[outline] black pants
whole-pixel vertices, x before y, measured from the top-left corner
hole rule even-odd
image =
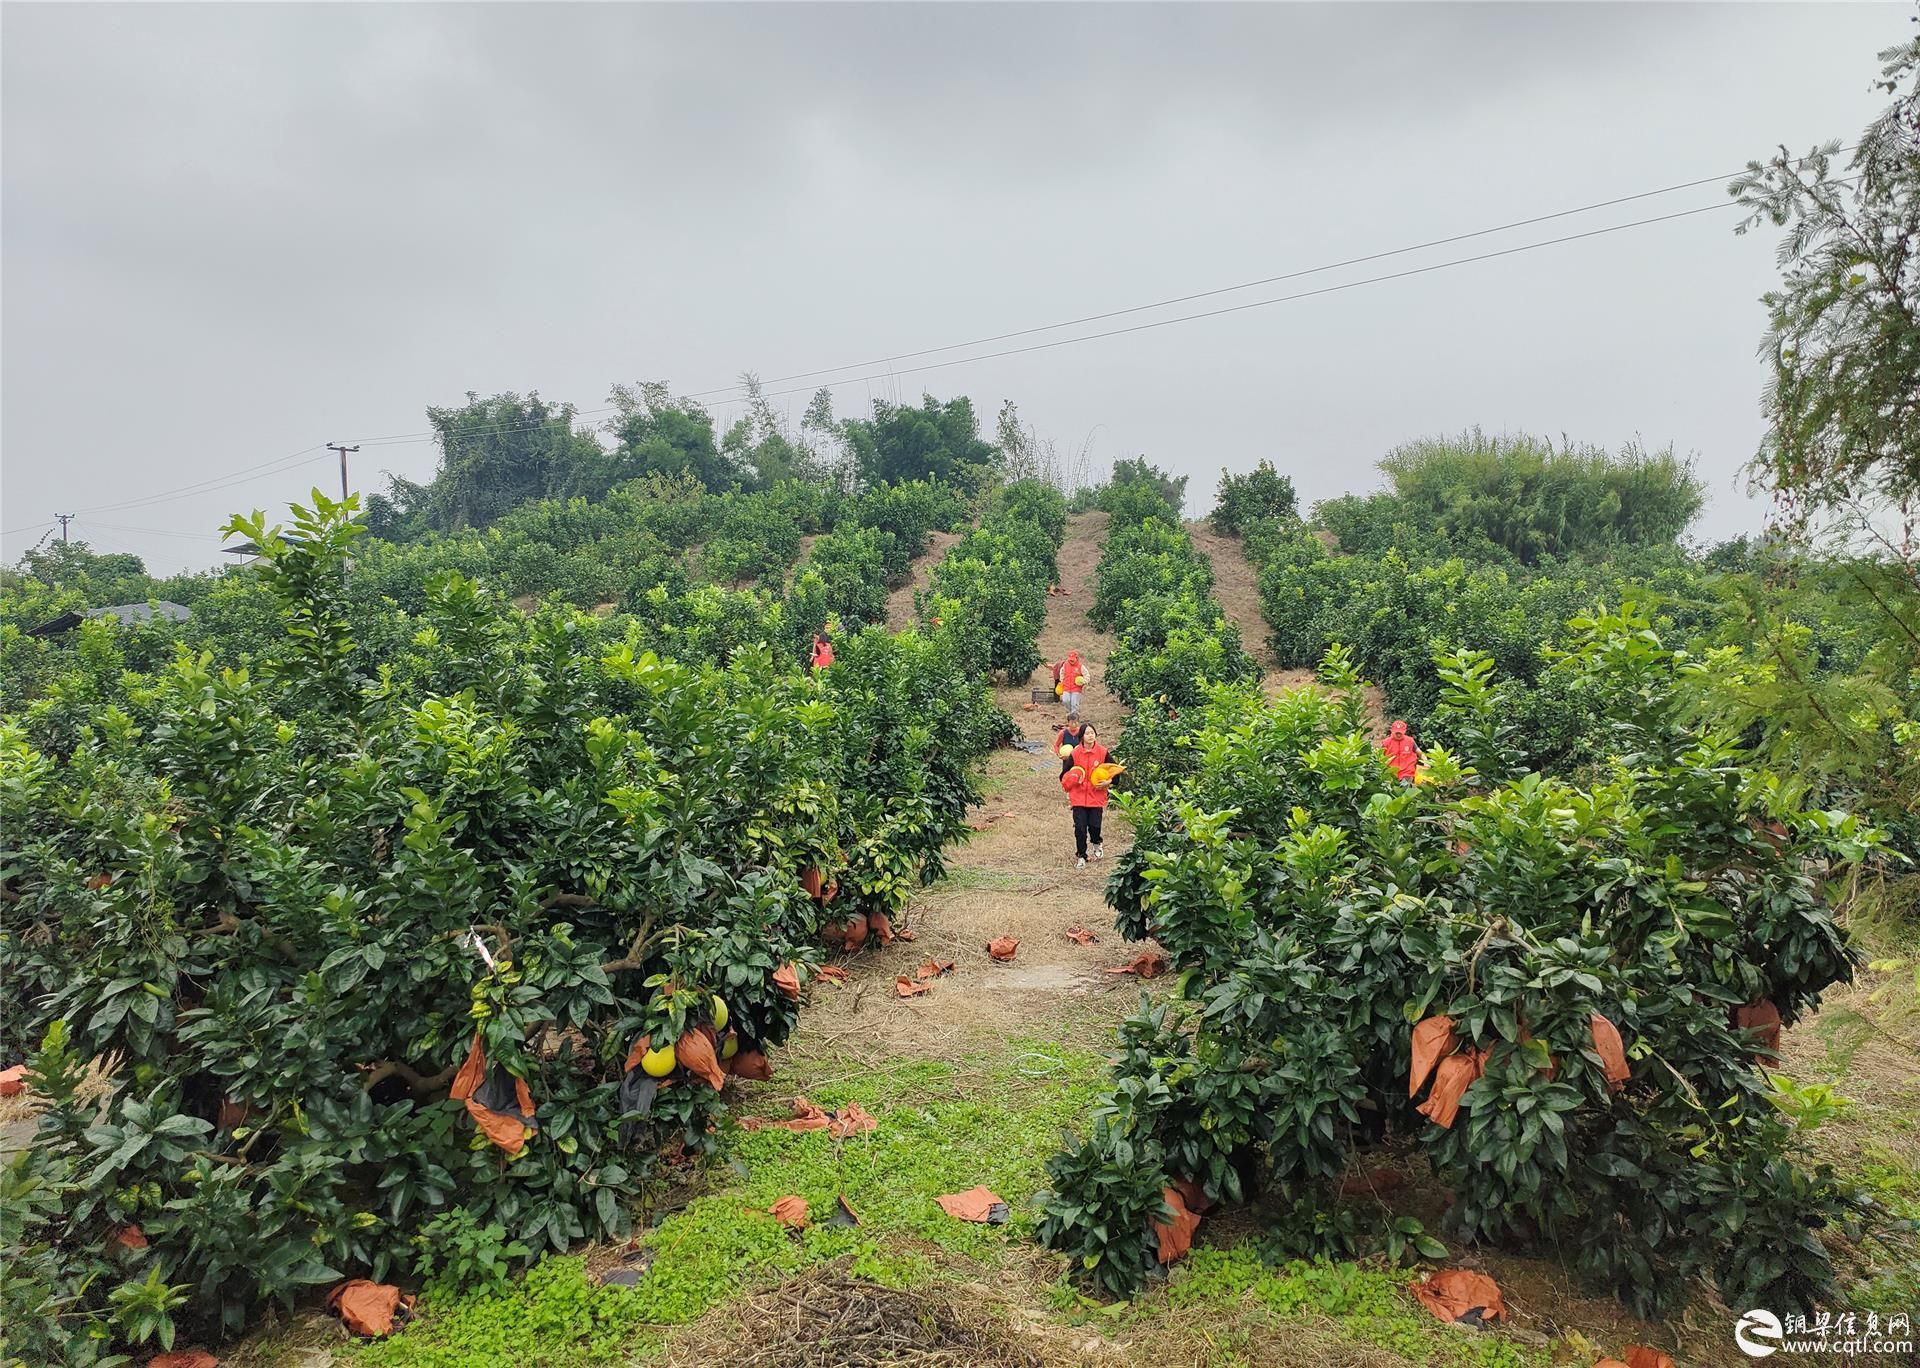
[[[1083,859],[1087,858],[1089,839],[1095,847],[1103,844],[1102,834],[1103,808],[1076,806],[1072,808],[1077,857]]]

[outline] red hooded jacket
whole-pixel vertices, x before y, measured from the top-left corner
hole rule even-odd
[[[1086,672],[1076,650],[1070,650],[1062,665],[1059,679],[1065,692],[1079,692],[1085,687],[1079,681]]]
[[[1074,748],[1071,768],[1062,776],[1060,782],[1072,807],[1104,808],[1108,806],[1109,792],[1108,787],[1096,787],[1091,781],[1090,776],[1095,767],[1107,760],[1109,751],[1097,741],[1083,742]]]
[[[1413,738],[1408,735],[1405,721],[1394,721],[1391,726],[1389,735],[1380,744],[1394,770],[1402,780],[1412,781],[1418,770],[1418,748]]]

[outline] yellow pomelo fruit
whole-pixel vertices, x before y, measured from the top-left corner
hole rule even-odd
[[[673,1070],[677,1062],[674,1046],[669,1043],[658,1048],[649,1050],[642,1056],[641,1065],[644,1072],[653,1077],[663,1077]]]
[[[717,1031],[725,1030],[729,1020],[729,1011],[726,1003],[716,994],[712,1000],[713,1014],[712,1023]]]
[[[736,1035],[729,1033],[724,1040],[720,1052],[720,1057],[724,1060],[733,1058],[737,1053],[740,1047],[739,1040]]]

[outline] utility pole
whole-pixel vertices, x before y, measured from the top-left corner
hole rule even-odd
[[[67,544],[69,539],[68,532],[68,527],[70,523],[77,515],[73,513],[58,513],[54,515],[61,525],[61,540],[63,545]]]
[[[341,491],[343,501],[349,496],[347,457],[349,453],[357,453],[360,449],[359,445],[349,446],[338,444],[327,444],[329,449],[336,451],[340,457]]]

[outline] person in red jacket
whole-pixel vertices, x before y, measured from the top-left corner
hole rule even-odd
[[[1076,649],[1070,649],[1065,659],[1060,665],[1056,677],[1062,688],[1061,696],[1066,705],[1069,722],[1078,719],[1081,701],[1081,692],[1086,679],[1085,669]]]
[[[1087,865],[1090,843],[1092,859],[1103,859],[1102,828],[1104,812],[1108,804],[1110,783],[1096,784],[1092,778],[1095,768],[1107,761],[1109,752],[1099,741],[1095,727],[1090,722],[1082,727],[1078,745],[1074,748],[1071,765],[1059,782],[1069,798],[1075,834],[1076,867],[1083,868]]]
[[[823,670],[832,664],[834,657],[830,640],[824,632],[818,632],[814,635],[811,662],[811,666],[816,671]]]
[[[1397,720],[1392,723],[1389,735],[1380,742],[1391,766],[1402,780],[1411,782],[1415,777],[1418,769],[1419,753],[1414,739],[1408,734],[1406,722]]]

